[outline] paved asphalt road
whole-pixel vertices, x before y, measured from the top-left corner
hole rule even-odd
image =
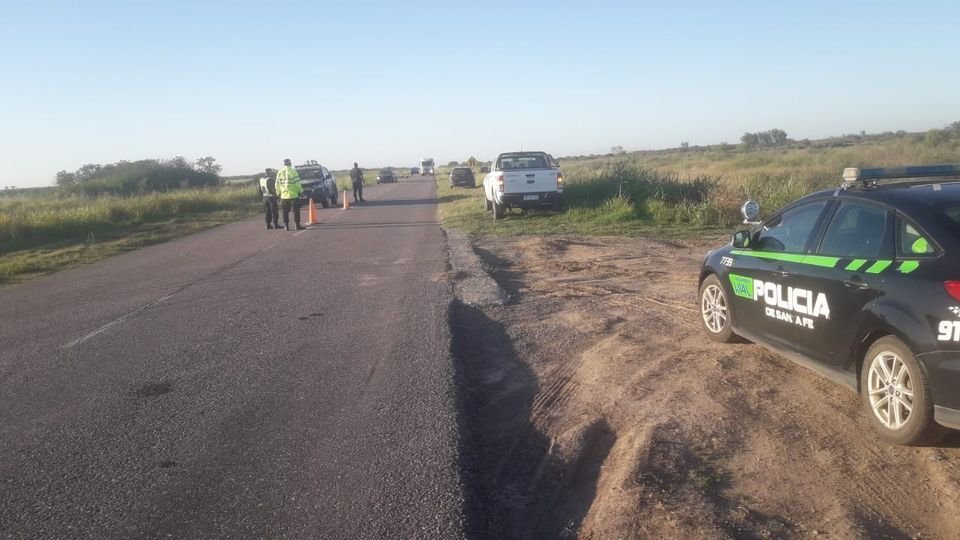
[[[446,267],[442,232],[437,222],[434,179],[413,177],[394,184],[367,188],[368,203],[352,208],[319,210],[320,224],[300,233],[264,230],[262,218],[246,220],[0,291],[0,537],[289,537],[360,538],[457,537],[463,535],[462,498],[457,469],[456,422],[447,312],[449,289],[432,279]]]

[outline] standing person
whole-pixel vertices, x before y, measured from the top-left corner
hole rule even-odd
[[[353,190],[355,202],[361,201],[365,201],[362,196],[362,193],[364,181],[362,169],[359,168],[358,163],[355,162],[353,168],[350,172],[353,186]]]
[[[294,219],[297,231],[305,229],[300,222],[300,203],[299,198],[302,192],[302,188],[299,175],[295,168],[292,165],[290,159],[283,159],[284,167],[277,172],[276,179],[276,191],[281,201],[281,206],[283,211],[284,229],[289,231],[289,215],[292,207],[294,215]]]
[[[261,195],[263,199],[266,224],[266,229],[280,229],[278,222],[279,216],[276,189],[276,175],[277,171],[268,167],[265,171],[265,176],[261,177],[259,182]]]

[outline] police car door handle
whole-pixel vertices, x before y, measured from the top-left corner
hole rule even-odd
[[[777,270],[773,271],[773,274],[778,277],[786,277],[790,276],[790,272],[787,271],[782,268],[778,268]]]
[[[864,289],[869,288],[869,283],[864,281],[859,278],[853,278],[855,279],[846,280],[842,283],[849,288]]]

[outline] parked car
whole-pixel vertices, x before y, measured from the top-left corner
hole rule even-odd
[[[419,175],[419,168],[417,167],[411,167],[410,170],[410,174],[413,175]]]
[[[449,178],[451,188],[452,187],[457,186],[474,188],[477,185],[473,171],[470,167],[456,167],[451,170]]]
[[[386,183],[395,183],[398,181],[396,176],[391,169],[382,169],[379,173],[377,177],[377,184]]]
[[[303,164],[296,167],[301,179],[301,184],[303,188],[301,199],[313,199],[315,203],[320,203],[324,208],[337,205],[338,197],[338,191],[334,175],[325,167],[310,159]]]
[[[702,266],[699,283],[701,321],[708,338],[725,343],[742,336],[858,391],[867,417],[882,439],[899,445],[936,442],[949,428],[960,429],[960,166],[927,166],[892,169],[845,169],[843,186],[805,196],[758,223],[759,206],[749,200],[742,209],[750,228],[733,234],[731,244],[709,252]]]
[[[528,209],[533,208],[551,208],[557,210],[563,207],[563,175],[551,157],[543,152],[513,152],[500,154],[494,163],[493,170],[485,176],[483,183],[486,211],[492,211],[495,220],[502,218],[506,210],[510,208]]]

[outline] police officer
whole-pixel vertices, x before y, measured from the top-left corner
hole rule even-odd
[[[278,218],[279,220],[277,198],[275,186],[277,170],[269,168],[265,168],[265,176],[261,177],[259,181],[261,195],[263,199],[266,224],[266,229],[279,229]]]
[[[301,230],[305,229],[300,222],[300,203],[299,199],[302,192],[302,188],[299,174],[292,165],[290,159],[283,159],[284,167],[277,172],[275,189],[280,199],[283,212],[284,230],[289,231],[289,216],[291,209],[293,210],[296,229]]]
[[[363,172],[355,161],[353,169],[350,172],[353,186],[353,190],[355,202],[360,201],[365,201],[362,196],[363,184],[364,183]]]

